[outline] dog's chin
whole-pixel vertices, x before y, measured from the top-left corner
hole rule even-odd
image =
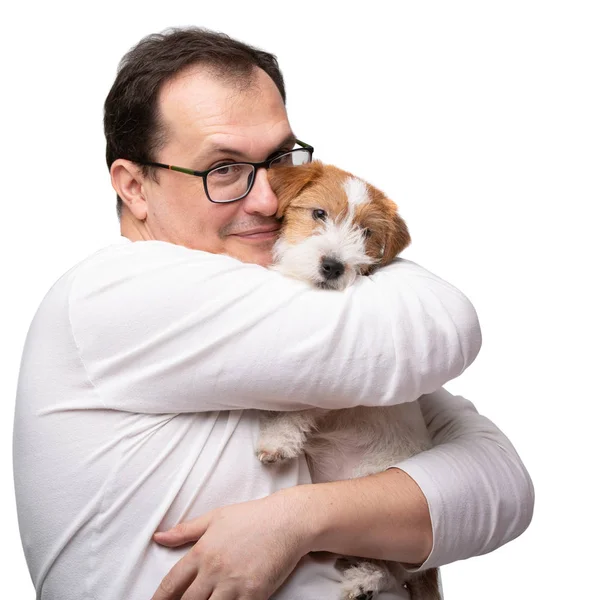
[[[315,283],[315,287],[319,289],[330,290],[339,290],[339,284],[336,285],[336,282],[328,281],[320,281]]]
[[[341,291],[353,284],[356,280],[359,274],[356,270],[351,270],[340,277],[335,279],[327,279],[321,278],[311,281],[315,286],[320,289]]]
[[[274,249],[274,257],[275,261],[273,268],[284,274],[304,281],[320,289],[341,291],[354,283],[364,268],[374,261],[362,253],[355,252],[351,257],[344,257],[342,252],[332,252],[330,248],[324,247],[321,236],[313,236],[297,244],[290,244],[281,239],[276,242]],[[323,270],[323,261],[326,257],[338,260],[344,271],[336,277],[327,277]]]

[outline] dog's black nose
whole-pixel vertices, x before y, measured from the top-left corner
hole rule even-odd
[[[334,280],[340,277],[344,272],[345,268],[343,264],[339,261],[333,258],[326,257],[322,260],[320,269],[322,274],[326,280]]]

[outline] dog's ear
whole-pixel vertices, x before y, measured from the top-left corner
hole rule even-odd
[[[389,216],[386,229],[387,229],[382,256],[379,266],[383,266],[390,263],[393,259],[411,243],[410,235],[405,221],[398,215],[396,205],[392,202],[388,200],[386,206]]]
[[[284,166],[272,168],[268,170],[268,175],[269,183],[278,200],[278,208],[276,216],[278,219],[282,216],[292,200],[299,195],[302,190],[315,181],[323,174],[323,164],[319,161],[315,161],[304,165],[296,166]]]

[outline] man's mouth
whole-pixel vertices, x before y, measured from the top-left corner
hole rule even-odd
[[[278,234],[280,229],[280,225],[275,225],[277,226],[272,226],[256,228],[248,230],[234,234],[231,234],[246,240],[264,240],[275,239]]]

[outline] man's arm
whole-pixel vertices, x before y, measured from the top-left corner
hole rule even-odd
[[[454,396],[444,389],[425,395],[419,400],[428,429],[435,447],[393,466],[404,471],[419,485],[428,502],[433,532],[433,549],[421,568],[430,568],[490,552],[521,535],[528,527],[532,519],[535,495],[532,480],[512,443],[493,422],[478,413],[473,404],[462,396]]]
[[[435,567],[492,551],[523,533],[531,521],[534,502],[534,492],[531,480],[513,445],[493,423],[478,413],[471,402],[442,389],[419,399],[427,424],[434,441],[434,448],[414,456],[377,475],[346,481],[301,486],[280,491],[291,502],[300,504],[312,525],[311,550],[324,550],[337,553],[384,559],[419,565],[418,569]]]
[[[190,576],[204,582],[211,576],[215,582],[227,581],[231,575],[255,582],[258,592],[247,597],[264,598],[264,586],[271,594],[305,552],[322,550],[341,554],[386,559],[419,566],[410,570],[430,568],[491,551],[521,534],[528,526],[532,516],[534,498],[531,480],[511,443],[489,420],[478,414],[471,403],[442,389],[419,400],[435,444],[434,448],[391,467],[382,473],[352,480],[298,486],[281,490],[257,501],[226,506],[155,536],[156,541],[167,546],[177,546],[200,539],[198,543],[169,573],[154,598],[158,600],[170,600],[176,597],[170,590],[187,589]],[[231,560],[222,540],[234,535],[239,537],[241,531],[253,540],[252,553],[243,559]],[[245,549],[238,543],[234,552],[240,553]],[[204,543],[208,533],[214,541]],[[215,551],[219,559],[213,569]]]
[[[388,557],[398,560],[418,560],[427,550],[415,535],[414,544],[404,538],[409,532],[418,530],[418,525],[409,522],[397,505],[401,505],[410,510],[414,500],[406,496],[420,493],[417,486],[408,487],[399,482],[410,477],[400,471],[393,469],[387,472],[352,481],[292,487],[256,500],[226,506],[209,512],[191,521],[180,523],[173,529],[155,534],[154,540],[165,546],[176,547],[191,542],[197,542],[174,566],[163,579],[152,600],[177,600],[185,593],[191,597],[205,597],[210,589],[215,597],[242,598],[262,600],[271,596],[282,584],[303,557],[312,550],[327,549],[345,554]],[[393,522],[383,520],[380,513],[385,513]],[[373,501],[380,502],[375,509]],[[403,534],[395,538],[399,530]]]
[[[105,408],[142,413],[174,413],[240,409],[295,410],[312,407],[336,409],[360,405],[388,405],[413,401],[459,375],[476,358],[481,342],[478,318],[469,300],[457,289],[411,261],[398,260],[342,292],[321,290],[255,265],[244,264],[227,256],[213,255],[161,242],[138,242],[99,255],[72,274],[69,315],[73,336],[87,373]]]
[[[431,522],[427,502],[418,485],[404,472],[397,469],[390,469],[381,473],[355,479],[325,483],[302,485],[282,490],[276,493],[288,498],[288,502],[300,506],[308,525],[309,545],[311,551],[326,551],[351,556],[358,556],[395,561],[411,565],[421,565],[430,554],[433,542]]]

